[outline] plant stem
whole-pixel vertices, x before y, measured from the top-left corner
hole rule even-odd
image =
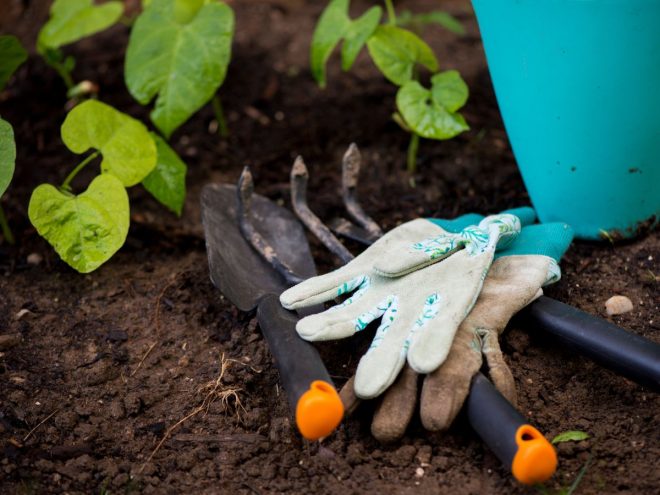
[[[65,179],[60,188],[69,191],[70,189],[70,183],[81,170],[94,159],[99,156],[100,152],[96,150],[95,152],[86,157],[83,161],[79,163]]]
[[[215,94],[212,100],[212,104],[216,120],[218,123],[218,132],[221,137],[224,138],[228,137],[229,133],[227,123],[225,118],[221,101],[219,95]]]
[[[49,64],[58,72],[58,73],[64,82],[67,88],[67,91],[71,90],[75,85],[72,78],[71,74],[65,67],[63,63],[57,62],[53,62]]]
[[[396,25],[397,21],[396,20],[396,15],[392,0],[383,0],[385,1],[386,9],[388,14],[389,24],[394,25]]]
[[[8,223],[3,209],[0,204],[0,228],[6,241],[10,244],[14,245],[15,240]]]
[[[407,168],[409,173],[411,174],[415,173],[416,169],[417,156],[420,140],[420,136],[414,132],[412,132],[407,154]]]

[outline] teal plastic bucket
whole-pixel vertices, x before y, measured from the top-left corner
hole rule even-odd
[[[660,0],[471,0],[475,9],[496,94],[507,132],[525,184],[541,222],[563,221],[570,224],[578,237],[585,239],[632,237],[642,230],[657,224],[660,213]]]

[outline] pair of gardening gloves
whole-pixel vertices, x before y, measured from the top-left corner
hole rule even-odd
[[[362,400],[383,396],[372,421],[372,433],[380,441],[394,441],[402,436],[414,413],[418,395],[418,375],[424,375],[419,415],[425,428],[434,431],[447,429],[459,412],[469,391],[471,379],[481,368],[485,357],[491,379],[503,395],[515,405],[516,395],[513,377],[503,358],[498,339],[511,317],[542,294],[542,287],[560,279],[559,260],[570,244],[573,235],[569,225],[558,223],[532,225],[536,215],[531,208],[520,208],[487,217],[470,214],[451,220],[417,219],[393,229],[348,264],[330,273],[309,279],[285,291],[279,300],[286,309],[296,309],[344,297],[343,302],[323,312],[300,319],[296,328],[301,337],[310,341],[332,340],[352,336],[380,317],[381,322],[369,349],[360,361],[355,376],[342,388],[341,395],[348,413]]]

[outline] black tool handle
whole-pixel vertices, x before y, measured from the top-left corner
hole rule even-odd
[[[525,484],[543,483],[555,473],[557,465],[557,457],[554,448],[537,429],[530,425],[522,415],[508,402],[482,373],[478,373],[472,380],[470,392],[466,401],[466,410],[470,424],[484,442],[493,452],[507,469],[509,469],[517,480]]]
[[[300,338],[295,329],[298,318],[297,314],[287,310],[282,307],[277,296],[265,296],[258,306],[257,317],[262,332],[267,341],[268,345],[280,374],[282,385],[286,392],[290,404],[294,411],[301,396],[308,390],[311,383],[316,380],[322,380],[331,384],[333,383],[329,374],[318,352],[312,344]]]
[[[660,345],[640,336],[631,333],[603,319],[596,317],[546,296],[542,296],[520,312],[520,316],[528,329],[540,329],[558,338],[572,348],[603,366],[656,391],[660,391]]]
[[[283,309],[277,295],[270,295],[263,298],[257,309],[257,318],[279,371],[282,384],[287,396],[291,411],[295,413],[297,426],[301,434],[309,440],[315,440],[328,435],[339,425],[344,413],[343,405],[330,376],[317,350],[308,342],[300,338],[296,331],[296,324],[300,318],[296,313]]]

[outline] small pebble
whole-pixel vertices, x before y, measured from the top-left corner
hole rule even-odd
[[[40,254],[35,252],[36,253],[32,253],[27,256],[27,263],[30,265],[35,265],[33,266],[39,265],[43,261],[43,257]]]
[[[605,303],[606,312],[610,316],[623,314],[629,312],[633,310],[633,303],[628,297],[620,295],[615,295],[608,299]]]
[[[425,472],[423,468],[419,467],[418,467],[415,472],[415,477],[421,478],[422,477],[423,477]]]

